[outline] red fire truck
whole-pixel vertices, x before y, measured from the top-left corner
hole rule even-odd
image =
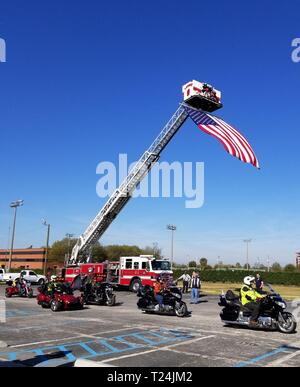
[[[119,261],[110,262],[106,261],[102,263],[90,263],[80,264],[77,266],[69,266],[64,269],[64,274],[66,282],[72,282],[76,276],[80,275],[89,274],[89,269],[92,268],[94,269],[93,273],[99,278],[99,281],[108,281],[117,285],[129,287],[131,291],[137,292],[140,286],[148,285],[152,286],[158,276],[160,276],[170,285],[173,279],[173,273],[171,269],[170,261],[166,260],[157,260],[152,256],[146,255],[142,255],[137,257],[121,257]]]

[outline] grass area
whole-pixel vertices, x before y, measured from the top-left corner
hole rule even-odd
[[[231,283],[215,282],[217,283],[209,282],[204,282],[203,280],[201,291],[206,294],[213,295],[217,295],[221,294],[222,290],[225,292],[229,289],[234,290],[232,291],[237,292],[237,289],[240,289],[241,285],[240,283]],[[275,291],[281,295],[284,299],[289,300],[300,299],[300,287],[296,286],[276,285],[272,286]],[[178,286],[182,286],[179,281]]]

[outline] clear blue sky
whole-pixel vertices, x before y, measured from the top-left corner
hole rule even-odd
[[[216,140],[200,132],[191,121],[186,124],[162,155],[162,161],[205,161],[205,206],[199,209],[185,209],[184,199],[133,199],[104,236],[101,242],[147,245],[158,242],[167,257],[170,252],[170,236],[165,228],[168,223],[176,223],[175,258],[179,261],[205,256],[212,264],[220,257],[225,262],[245,262],[245,238],[251,238],[250,255],[252,264],[258,257],[265,263],[267,256],[283,263],[294,262],[295,251],[300,250],[299,111],[300,65],[291,61],[291,41],[300,35],[299,20],[300,2],[244,1],[155,1],[150,2],[117,0],[113,2],[68,0],[21,1],[3,0],[0,6],[0,37],[7,41],[7,63],[0,63],[1,102],[0,107],[1,172],[0,215],[0,246],[5,249],[8,244],[8,230],[12,220],[11,201],[21,198],[26,202],[17,215],[16,247],[39,246],[45,243],[45,230],[39,219],[46,218],[52,225],[51,241],[62,238],[66,233],[80,234],[105,202],[96,195],[95,189],[98,177],[95,172],[99,161],[116,161],[119,153],[128,153],[131,162],[137,159],[159,132],[181,101],[181,85],[192,79],[210,82],[223,92],[224,107],[219,115],[241,130],[253,145],[262,166],[261,172],[229,156]]]

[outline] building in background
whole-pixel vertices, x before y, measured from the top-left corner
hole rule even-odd
[[[25,249],[13,249],[11,268],[14,269],[38,269],[42,270],[44,266],[46,250],[45,248],[33,248],[32,247]],[[0,249],[0,267],[7,267],[8,264],[10,251],[6,249]]]

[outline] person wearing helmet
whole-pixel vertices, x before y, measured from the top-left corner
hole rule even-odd
[[[260,310],[260,306],[259,302],[264,296],[257,292],[256,289],[255,277],[251,276],[245,276],[243,285],[241,289],[241,301],[242,305],[246,307],[247,309],[251,311],[250,325],[252,326],[256,326],[259,315]]]
[[[56,275],[52,275],[50,278],[50,282],[47,287],[47,291],[49,295],[53,296],[54,293],[57,288],[57,283],[58,277]]]
[[[163,281],[161,277],[159,276],[155,278],[157,279],[156,280],[154,284],[154,294],[155,298],[158,303],[158,307],[161,311],[163,308],[163,297],[162,293],[164,288],[163,283]]]

